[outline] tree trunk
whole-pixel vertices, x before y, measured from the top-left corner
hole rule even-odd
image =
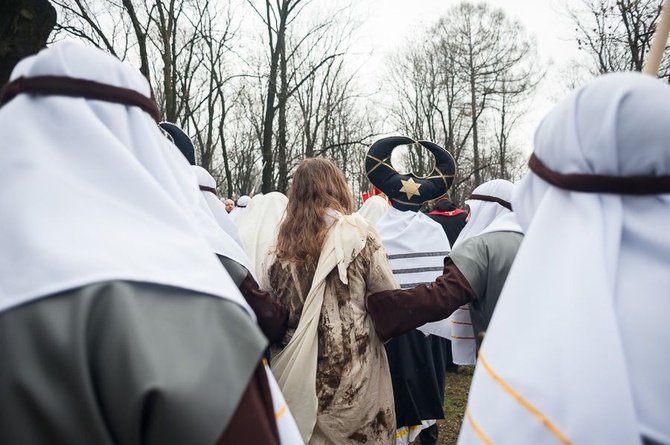
[[[45,46],[48,38],[56,23],[56,12],[52,5],[46,0],[3,0],[0,4],[0,86],[8,82],[11,73],[17,63],[22,59],[37,52]]]
[[[176,122],[178,117],[176,111],[176,95],[174,85],[174,78],[172,69],[174,60],[173,47],[174,41],[173,37],[174,23],[174,0],[170,1],[169,9],[166,11],[161,0],[157,0],[156,5],[159,17],[158,27],[159,27],[162,44],[163,77],[164,113],[163,119],[172,122]]]
[[[232,196],[233,192],[232,171],[231,173],[229,158],[228,155],[228,148],[226,142],[224,124],[225,121],[223,117],[219,121],[219,128],[220,138],[222,146],[222,154],[226,185],[226,193],[225,197],[229,197]],[[222,99],[222,116],[225,116],[227,112],[225,103]],[[222,95],[220,88],[219,90],[219,94]]]
[[[143,30],[138,18],[133,4],[131,0],[123,0],[123,5],[127,12],[134,30],[138,43],[138,47],[140,54],[140,70],[151,86],[151,75],[149,65],[148,55],[146,41],[146,34]],[[153,88],[151,93],[154,97]]]
[[[508,179],[506,168],[507,147],[506,122],[506,93],[503,89],[502,104],[500,112],[501,114],[501,123],[499,140],[500,174],[500,178],[504,179]]]
[[[281,81],[280,86],[278,124],[277,153],[278,172],[277,191],[282,193],[286,193],[288,186],[287,146],[287,115],[286,104],[288,97],[287,63],[286,58],[285,47],[282,47],[280,57],[280,77]]]
[[[277,94],[277,79],[279,68],[279,56],[284,51],[286,23],[288,12],[288,0],[283,0],[279,16],[280,23],[276,33],[276,44],[273,48],[272,41],[271,13],[269,2],[266,2],[266,9],[268,28],[268,33],[270,37],[271,57],[270,73],[268,83],[268,92],[266,100],[265,113],[263,123],[263,135],[261,151],[263,164],[262,179],[262,193],[268,193],[273,191],[273,174],[274,170],[273,155],[273,135],[274,119],[276,110],[275,105],[275,101]]]
[[[478,144],[478,118],[476,97],[475,84],[475,73],[471,71],[470,76],[471,100],[472,137],[473,145],[473,158],[474,180],[474,189],[481,184],[480,164]]]

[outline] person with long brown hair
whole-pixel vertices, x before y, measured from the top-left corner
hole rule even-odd
[[[352,444],[363,443],[390,444],[395,442],[395,419],[392,386],[385,350],[375,331],[364,304],[365,294],[398,287],[374,227],[353,211],[353,199],[342,171],[331,161],[320,157],[302,160],[294,175],[286,214],[280,227],[274,252],[263,278],[289,312],[289,329],[274,351],[273,370],[305,441],[310,444]]]

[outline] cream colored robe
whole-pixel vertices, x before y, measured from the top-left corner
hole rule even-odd
[[[364,245],[346,269],[347,284],[340,278],[337,267],[329,273],[325,281],[325,290],[317,328],[318,344],[316,375],[316,394],[318,402],[315,425],[309,441],[311,445],[333,444],[340,445],[364,443],[373,444],[392,444],[395,440],[395,418],[391,380],[385,351],[373,328],[372,322],[365,309],[364,298],[366,293],[398,288],[397,282],[393,276],[384,250],[373,227],[369,226],[364,234]],[[290,340],[299,324],[304,302],[310,290],[317,264],[298,269],[294,265],[275,262],[269,269],[267,278],[271,288],[289,310],[289,329],[281,344],[273,352],[278,353]],[[287,398],[291,410],[295,413],[301,401]]]

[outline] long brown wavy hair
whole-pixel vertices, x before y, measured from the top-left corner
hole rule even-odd
[[[304,265],[318,260],[327,231],[326,220],[326,209],[332,209],[346,215],[353,213],[353,198],[342,172],[333,161],[325,158],[308,158],[301,162],[295,172],[288,196],[289,200],[284,219],[279,229],[275,251],[277,258],[298,265]]]

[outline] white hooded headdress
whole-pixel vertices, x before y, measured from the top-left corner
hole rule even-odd
[[[192,221],[202,199],[196,178],[184,158],[161,133],[152,117],[143,108],[109,101],[63,95],[20,93],[0,108],[0,131],[5,149],[0,161],[0,207],[4,210],[0,222],[0,311],[59,292],[109,280],[125,280],[154,283],[190,289],[232,300],[252,312]],[[82,79],[129,90],[130,95],[149,100],[149,85],[138,71],[102,51],[70,42],[63,42],[21,62],[11,78],[51,76]]]
[[[516,187],[512,204],[526,235],[506,283],[482,347],[459,444],[478,443],[485,438],[493,442],[603,444],[640,444],[642,435],[658,443],[670,443],[670,348],[670,330],[666,319],[670,309],[670,233],[667,228],[670,217],[670,88],[649,76],[633,73],[604,75],[580,89],[556,107],[541,123],[535,135],[535,158],[558,175],[585,175],[596,188],[589,193],[553,186],[532,171]],[[656,183],[657,192],[644,195],[628,194],[637,191],[629,184],[642,178]],[[629,190],[622,194],[596,190],[609,182],[624,184]]]

